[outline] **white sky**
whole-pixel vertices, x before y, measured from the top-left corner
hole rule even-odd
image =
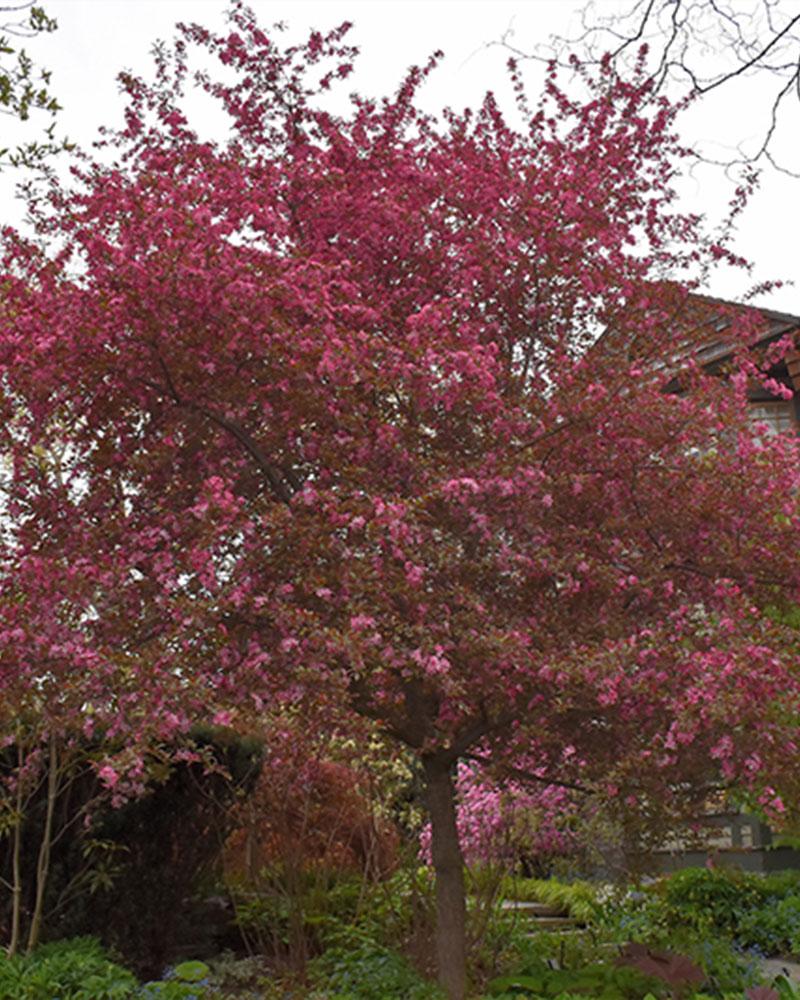
[[[423,100],[432,111],[448,103],[458,107],[477,103],[488,88],[507,94],[504,64],[508,53],[488,45],[513,24],[515,43],[524,50],[545,42],[553,31],[566,32],[583,4],[576,0],[286,0],[250,0],[264,26],[281,19],[300,32],[310,27],[327,28],[349,19],[356,23],[350,39],[362,48],[356,75],[346,88],[381,94],[393,89],[408,65],[424,61],[433,49],[443,48],[447,59],[426,87]],[[45,0],[46,11],[58,19],[59,31],[28,44],[30,55],[53,72],[53,89],[64,109],[60,116],[60,130],[84,145],[94,139],[98,125],[118,123],[122,106],[114,79],[121,68],[147,74],[150,47],[155,38],[170,38],[175,21],[198,21],[212,27],[222,27],[224,0]],[[761,188],[739,226],[738,250],[756,264],[753,280],[784,279],[797,281],[795,288],[784,288],[759,303],[800,315],[800,180],[765,171]],[[765,83],[744,80],[737,86],[721,88],[690,116],[683,132],[689,141],[704,140],[712,149],[732,148],[757,136],[764,122]],[[719,171],[706,168],[685,183],[684,205],[694,211],[717,211],[731,193]],[[750,279],[739,274],[717,277],[711,291],[732,298],[742,294]],[[784,149],[800,164],[800,113],[793,109]],[[7,221],[18,216],[4,176],[0,200]],[[599,0],[602,13],[630,5],[622,0]],[[531,64],[531,93],[536,94],[536,64]],[[782,0],[788,9],[800,10],[800,0]],[[745,8],[756,0],[742,0]]]

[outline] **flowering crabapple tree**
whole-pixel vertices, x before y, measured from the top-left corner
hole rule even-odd
[[[346,26],[285,48],[236,2],[227,34],[184,25],[173,48],[159,48],[154,81],[122,76],[128,102],[124,124],[76,164],[72,180],[33,202],[37,239],[6,233],[0,330],[5,446],[11,458],[7,568],[54,551],[92,587],[93,609],[73,624],[100,658],[122,650],[126,677],[181,700],[183,718],[216,711],[226,717],[310,698],[335,717],[358,714],[416,753],[424,775],[437,886],[439,976],[451,1000],[466,993],[463,866],[454,805],[453,767],[468,753],[514,769],[516,759],[535,760],[538,780],[585,787],[642,815],[654,815],[687,791],[744,781],[772,809],[793,755],[798,685],[790,636],[761,608],[797,597],[798,449],[788,438],[752,439],[746,412],[747,383],[766,376],[746,347],[758,326],[757,314],[732,314],[730,378],[708,376],[692,350],[708,317],[690,293],[691,279],[710,259],[732,259],[725,242],[676,210],[672,185],[683,159],[669,103],[650,99],[645,77],[621,78],[604,65],[590,78],[591,99],[574,102],[552,74],[533,108],[512,65],[516,127],[489,93],[480,108],[430,117],[418,107],[418,93],[439,57],[415,70],[384,100],[355,95],[340,113],[331,112],[327,92],[352,69]],[[229,115],[229,135],[215,140],[193,129],[182,95],[192,80]],[[42,489],[31,454],[59,445],[65,466],[58,489]]]

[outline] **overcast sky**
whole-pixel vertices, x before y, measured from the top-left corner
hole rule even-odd
[[[447,61],[426,86],[424,101],[431,111],[449,103],[457,107],[477,103],[488,88],[506,95],[504,64],[508,53],[490,44],[511,29],[514,43],[526,51],[547,40],[551,33],[574,30],[582,3],[569,0],[323,0],[256,0],[250,3],[265,25],[282,19],[299,33],[312,26],[325,29],[348,19],[356,23],[352,38],[362,51],[353,85],[362,92],[383,93],[394,88],[407,66],[422,61],[436,48],[444,49]],[[64,109],[60,117],[61,130],[82,144],[92,141],[100,124],[119,122],[121,103],[114,78],[122,68],[145,74],[150,64],[149,49],[156,38],[170,38],[175,21],[198,21],[214,28],[223,25],[224,0],[45,0],[46,11],[58,19],[58,32],[29,43],[30,55],[53,72],[53,89]],[[763,305],[800,314],[800,181],[770,171],[763,174],[762,187],[740,225],[738,249],[756,263],[754,279],[779,278],[798,282],[760,301]],[[745,80],[719,90],[688,117],[684,132],[688,141],[704,140],[707,149],[721,153],[756,138],[764,124],[766,82]],[[718,212],[730,192],[718,170],[705,168],[684,183],[684,205],[694,211]],[[720,275],[711,291],[736,298],[748,282],[747,277]],[[785,129],[784,152],[800,157],[800,113]],[[599,0],[602,14],[629,5],[619,0]],[[15,217],[5,180],[5,218]],[[530,63],[531,89],[536,92],[539,69]],[[787,9],[800,10],[800,0],[782,0]],[[751,5],[757,0],[742,0],[740,7]]]

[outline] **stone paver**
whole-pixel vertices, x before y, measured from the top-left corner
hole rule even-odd
[[[762,966],[765,976],[770,980],[775,977],[780,975],[784,975],[794,984],[800,986],[800,963],[786,960],[776,959],[763,959]]]

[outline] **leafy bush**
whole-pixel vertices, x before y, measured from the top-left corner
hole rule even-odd
[[[489,984],[489,995],[495,997],[510,994],[524,997],[561,998],[566,994],[574,994],[583,997],[602,998],[606,1000],[639,1000],[647,994],[655,996],[663,995],[663,986],[656,980],[647,976],[635,969],[599,964],[576,970],[561,969],[556,970],[543,967],[532,973],[502,977]]]
[[[673,935],[674,946],[687,954],[701,965],[706,973],[708,986],[720,994],[742,991],[759,983],[761,974],[759,958],[723,938],[711,936],[700,938],[690,932],[683,935]]]
[[[362,878],[338,869],[310,868],[305,870],[287,869],[277,864],[261,869],[256,878],[244,884],[230,880],[227,887],[234,903],[236,924],[249,951],[301,970],[306,960],[322,951],[328,929],[355,923],[358,918],[359,905],[365,896],[367,887]]]
[[[407,962],[396,952],[384,947],[370,938],[351,931],[336,946],[328,948],[324,954],[309,964],[312,981],[326,1000],[442,1000],[441,991],[433,984],[422,979]]]
[[[739,949],[754,949],[764,956],[800,952],[800,872],[782,872],[764,876],[731,869],[694,869],[682,870],[642,891],[629,893],[624,897],[609,900],[602,908],[601,921],[606,931],[619,942],[630,940],[666,945],[685,940],[687,949],[697,951],[699,943],[724,939],[729,945],[720,943],[714,946],[722,953],[731,943]]]
[[[736,938],[741,945],[757,949],[766,955],[797,953],[800,949],[800,894],[781,898],[771,898],[761,907],[741,914],[736,929]]]
[[[130,972],[109,960],[97,940],[90,938],[80,938],[43,945],[30,956],[0,957],[0,1000],[107,1000],[130,1000],[137,994],[137,982]]]
[[[773,896],[782,898],[789,895],[800,895],[800,870],[788,869],[764,875],[762,879],[764,893],[768,898]]]
[[[763,904],[769,892],[767,884],[764,879],[757,875],[726,868],[688,868],[674,874],[659,884],[659,892],[666,908],[668,920],[678,926],[685,926],[687,922],[700,931],[712,931],[734,934],[743,912],[757,908]]]
[[[414,964],[422,968],[427,968],[432,958],[433,940],[433,929],[435,925],[435,908],[433,878],[429,868],[413,864],[408,864],[398,870],[387,880],[369,885],[359,907],[357,925],[370,938],[412,957]]]
[[[292,980],[285,981],[276,976],[274,969],[270,969],[264,956],[254,956],[240,957],[231,952],[226,952],[210,961],[210,970],[208,974],[209,990],[211,998],[223,997],[250,998],[254,1000],[270,1000],[274,997],[284,1000],[286,996],[291,994]]]
[[[674,952],[701,966],[705,974],[707,987],[716,995],[741,996],[742,991],[759,983],[759,958],[744,948],[737,937],[739,922],[749,911],[747,907],[764,899],[768,889],[781,886],[787,892],[792,883],[792,879],[777,879],[770,884],[759,876],[732,871],[689,869],[646,887],[624,893],[594,893],[594,920],[589,925],[590,936],[597,940],[595,950],[598,958],[609,957],[609,948],[617,950],[628,942],[636,942],[654,949]],[[558,897],[554,889],[548,898],[555,902]]]

